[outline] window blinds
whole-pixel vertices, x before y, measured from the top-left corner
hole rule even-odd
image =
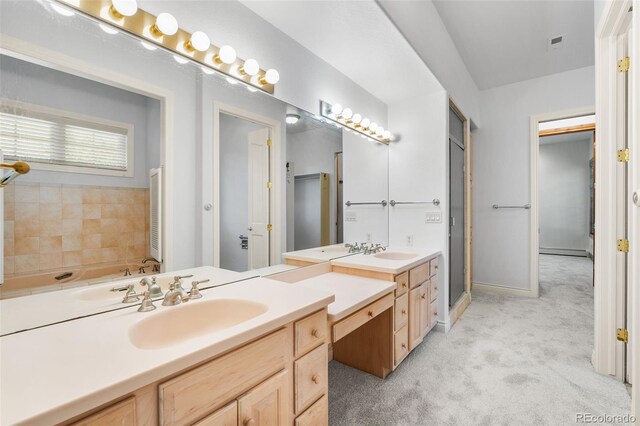
[[[53,113],[40,111],[27,107],[2,103],[0,110],[0,148],[8,159],[63,165],[122,171],[128,170],[128,129]]]

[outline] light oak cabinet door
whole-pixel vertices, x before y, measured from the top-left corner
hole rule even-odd
[[[422,300],[421,295],[423,294],[422,285],[409,292],[409,350],[412,350],[420,344],[422,340],[421,325],[421,304]]]
[[[328,386],[328,351],[326,345],[322,345],[311,352],[307,355],[295,361],[294,366],[295,375],[294,379],[295,383],[295,410],[296,414],[300,413],[308,406],[320,397],[324,393]]]
[[[398,297],[404,294],[408,291],[409,285],[409,272],[407,271],[395,277],[396,285],[395,296]]]
[[[193,425],[194,426],[238,426],[238,406],[237,401],[233,401],[233,402],[222,408],[216,411]]]
[[[289,385],[289,372],[285,370],[264,382],[247,393],[238,399],[238,426],[278,426],[290,423],[289,414],[291,410],[290,406]]]
[[[325,310],[323,310],[296,322],[294,326],[295,340],[295,348],[294,355],[297,357],[308,352],[325,341],[327,332],[327,314]]]
[[[324,426],[328,425],[328,399],[326,395],[324,395],[302,414],[295,419],[295,426]]]
[[[408,328],[409,327],[405,326],[395,333],[394,338],[394,364],[395,366],[399,365],[402,360],[406,357],[409,352],[408,341]]]
[[[430,282],[428,281],[419,287],[421,289],[420,298],[420,331],[422,338],[429,332],[430,328],[430,305],[431,301],[429,296],[430,288]]]
[[[408,315],[409,311],[408,304],[408,294],[404,294],[395,300],[394,315],[394,331],[398,331],[407,324],[408,320]]]
[[[131,396],[130,398],[115,404],[92,415],[73,424],[73,426],[136,426],[136,415],[135,398]]]

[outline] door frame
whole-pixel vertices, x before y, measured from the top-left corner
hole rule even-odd
[[[283,235],[286,235],[286,230],[282,228],[282,209],[281,202],[284,182],[281,168],[283,147],[281,128],[281,122],[222,102],[214,101],[213,106],[213,201],[212,209],[213,213],[213,267],[220,267],[220,114],[226,114],[261,125],[269,129],[270,137],[272,144],[270,148],[269,163],[271,180],[273,185],[270,191],[269,202],[269,210],[270,222],[273,228],[269,235],[269,264],[274,265],[279,263]]]
[[[530,121],[530,204],[531,208],[530,215],[530,286],[527,296],[538,298],[539,294],[539,193],[538,183],[539,147],[539,124],[542,122],[565,119],[595,114],[595,107],[590,106],[580,108],[531,116]]]
[[[630,19],[633,30],[631,37],[633,50],[629,56],[636,62],[640,59],[638,44],[640,37],[639,19],[640,1],[636,0],[606,1],[600,21],[596,29],[595,52],[596,82],[596,180],[596,221],[598,228],[595,237],[595,250],[596,254],[594,284],[595,319],[594,348],[592,359],[593,367],[600,373],[615,376],[620,380],[624,380],[624,344],[616,340],[616,328],[621,327],[621,320],[625,319],[625,289],[620,287],[618,278],[622,272],[618,267],[618,253],[616,248],[618,207],[616,199],[618,161],[616,157],[617,141],[622,131],[619,124],[617,109],[620,99],[617,88],[619,75],[616,64],[618,60],[618,39],[625,31]],[[632,157],[628,166],[630,171],[630,186],[638,189],[638,171],[639,129],[637,120],[630,120],[629,147]],[[630,238],[630,253],[627,258],[628,282],[640,282],[640,272],[638,242]],[[630,299],[631,313],[630,329],[640,329],[639,304],[637,298],[637,291],[632,288],[626,298]],[[640,383],[638,367],[638,340],[630,336],[633,383]],[[629,89],[630,117],[637,117],[640,95]],[[638,234],[638,208],[632,208],[628,231],[629,235]],[[631,66],[629,73],[629,83],[632,88],[639,79],[637,63]],[[632,413],[637,415],[639,407],[637,392],[637,386],[632,386]]]
[[[453,306],[449,306],[449,300],[445,301],[445,308],[449,307],[450,323],[453,325],[471,303],[472,277],[472,219],[472,168],[471,123],[469,119],[457,105],[453,98],[448,97],[447,120],[447,175],[450,174],[449,167],[449,126],[448,120],[450,108],[463,121],[464,171],[464,217],[465,227],[464,231],[465,267],[465,290],[463,294]],[[448,197],[450,193],[450,178],[447,176],[447,183]],[[447,237],[447,250],[450,251],[449,242],[449,238]],[[449,226],[449,219],[447,216],[445,223]],[[451,274],[449,270],[449,281]],[[445,285],[449,286],[448,281]],[[447,235],[449,231],[447,228]]]

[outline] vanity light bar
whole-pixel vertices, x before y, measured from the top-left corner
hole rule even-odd
[[[218,72],[273,95],[275,86],[280,77],[278,71],[274,69],[262,70],[255,59],[243,60],[237,57],[234,49],[228,45],[219,47],[211,44],[208,36],[201,31],[190,33],[181,29],[174,17],[167,13],[162,13],[157,16],[138,8],[136,0],[52,0],[53,5],[58,3],[71,8],[100,21],[127,32],[142,39],[145,43],[152,43],[174,53],[178,57],[193,61],[207,68]]]
[[[321,100],[321,115],[326,118],[346,128],[373,140],[387,144],[392,141],[397,140],[392,133],[366,118],[362,117],[360,113],[355,113],[349,108],[344,108],[339,104],[331,104]]]

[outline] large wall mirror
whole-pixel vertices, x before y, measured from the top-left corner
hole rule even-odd
[[[297,265],[287,261],[286,253],[309,252],[318,262],[349,254],[344,243],[364,242],[388,244],[388,207],[381,202],[388,199],[388,146],[343,129],[334,123],[223,76],[208,73],[193,63],[178,63],[171,53],[150,46],[82,15],[65,16],[56,12],[48,1],[3,2],[0,25],[0,141],[5,163],[28,162],[32,169],[1,189],[4,211],[4,284],[0,287],[1,335],[105,311],[132,307],[122,303],[122,295],[111,291],[115,284],[138,283],[143,277],[156,275],[161,285],[167,285],[172,271],[201,266],[215,266],[229,271],[227,282],[275,273]],[[42,305],[53,313],[42,315]]]

